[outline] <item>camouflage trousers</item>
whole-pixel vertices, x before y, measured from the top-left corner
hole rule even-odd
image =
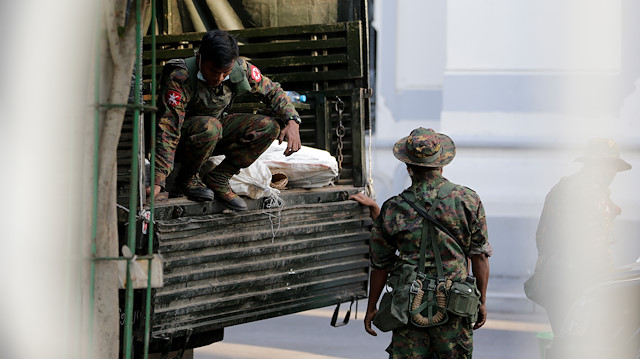
[[[420,328],[410,325],[402,327],[393,331],[392,340],[390,346],[385,350],[390,354],[389,359],[468,359],[472,358],[473,341],[473,330],[469,319],[456,316],[450,316],[448,322],[444,325],[428,328]]]
[[[186,118],[181,128],[181,137],[176,154],[176,161],[181,164],[179,177],[185,178],[195,174],[211,155],[225,155],[225,162],[236,169],[248,167],[264,152],[279,134],[280,126],[274,118],[262,115],[246,114],[230,114],[220,120],[209,116],[194,116]]]

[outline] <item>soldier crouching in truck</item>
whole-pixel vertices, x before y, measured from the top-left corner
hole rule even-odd
[[[300,118],[292,103],[279,84],[262,75],[258,68],[239,57],[238,43],[234,37],[222,30],[211,30],[204,35],[199,49],[195,57],[170,60],[164,67],[158,101],[160,117],[157,126],[154,194],[158,196],[166,186],[166,179],[173,169],[176,158],[181,164],[175,181],[177,193],[182,194],[195,201],[220,200],[233,210],[246,210],[246,203],[230,188],[229,179],[243,168],[248,167],[267,149],[274,139],[286,140],[288,144],[284,154],[288,156],[298,151],[301,146],[299,131]],[[254,114],[227,114],[234,97],[247,92],[252,93],[271,108],[280,119]],[[210,156],[224,154],[223,162],[201,179],[199,175],[200,168]]]

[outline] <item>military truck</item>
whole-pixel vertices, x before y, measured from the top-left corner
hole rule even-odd
[[[368,239],[371,222],[367,209],[348,199],[349,195],[363,190],[367,184],[364,137],[370,127],[369,36],[368,1],[353,1],[298,2],[286,5],[293,13],[288,15],[280,10],[242,21],[243,26],[261,20],[258,27],[229,30],[240,41],[240,55],[248,59],[270,78],[281,83],[283,88],[306,95],[307,102],[296,105],[302,118],[300,133],[303,145],[328,151],[336,157],[340,170],[334,185],[314,189],[286,188],[280,192],[281,206],[270,206],[265,199],[246,199],[249,209],[242,212],[231,211],[219,202],[194,202],[183,197],[150,204],[142,190],[139,199],[145,210],[154,209],[153,230],[148,234],[145,219],[139,219],[134,252],[161,254],[162,284],[152,289],[149,303],[145,300],[147,289],[133,290],[134,313],[131,334],[136,357],[146,345],[152,354],[200,347],[222,339],[225,327],[358,300],[367,297],[368,279]],[[230,18],[206,7],[211,2],[166,0],[158,3],[158,35],[145,35],[143,47],[143,85],[145,102],[150,104],[152,91],[163,64],[169,59],[192,57],[204,33],[195,30],[216,28]],[[127,114],[118,152],[118,202],[122,205],[119,215],[121,245],[129,244],[126,206],[129,202],[131,175],[144,179],[145,173],[131,173],[132,148],[145,149],[144,136],[134,137],[132,114]],[[265,106],[249,95],[235,100],[231,112],[268,113]],[[263,8],[279,1],[232,1],[227,7],[243,18],[251,9],[250,3],[261,3]],[[306,12],[309,24],[278,26]],[[152,127],[150,116],[148,111],[143,115],[141,130]],[[121,289],[121,314],[125,311],[127,294]],[[324,12],[317,15],[313,5],[321,4]],[[194,8],[200,15],[201,24],[193,16]],[[150,153],[141,150],[140,157],[150,158]],[[145,318],[151,323],[147,334]],[[152,72],[152,59],[158,70]]]

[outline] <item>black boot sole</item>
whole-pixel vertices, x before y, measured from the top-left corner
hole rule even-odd
[[[239,198],[238,198],[234,200],[230,202],[229,202],[222,200],[218,200],[223,203],[229,208],[236,211],[245,211],[247,210],[247,206],[245,201]]]
[[[197,190],[192,190],[184,191],[183,193],[188,199],[193,201],[200,202],[214,201],[214,195],[212,191],[207,189],[199,189]]]

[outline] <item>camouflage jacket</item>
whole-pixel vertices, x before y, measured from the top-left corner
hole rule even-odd
[[[391,270],[403,262],[417,264],[419,260],[423,223],[423,218],[405,201],[398,195],[389,199],[383,204],[380,215],[374,223],[371,235],[370,246],[371,268]],[[455,235],[469,256],[480,254],[492,255],[492,250],[488,240],[485,213],[479,196],[472,190],[463,186],[456,186],[450,194],[442,199],[435,212],[434,217]],[[438,242],[445,276],[453,280],[465,279],[468,270],[465,255],[455,241],[441,231],[437,230]],[[430,178],[413,184],[410,188],[424,207],[429,211],[432,199],[436,198],[439,189],[447,180],[439,174],[433,172]],[[430,243],[427,243],[425,272],[434,276],[436,272],[434,255]]]
[[[606,185],[595,181],[585,173],[579,172],[559,181],[547,195],[536,234],[536,239],[538,251],[538,259],[537,268],[548,267],[554,267],[555,271],[554,276],[560,276],[559,270],[568,277],[578,274],[586,276],[597,275],[613,267],[613,257],[609,247],[613,241],[612,229],[615,217],[621,213],[620,209],[610,198],[610,191]]]
[[[165,66],[162,74],[160,91],[158,97],[159,116],[156,143],[156,184],[164,186],[167,177],[174,167],[174,157],[180,138],[182,125],[186,117],[195,116],[208,116],[219,118],[223,116],[237,94],[236,86],[228,79],[216,88],[212,88],[205,82],[198,79],[196,91],[191,88],[190,76],[195,74],[189,74],[184,58],[169,61]],[[280,84],[262,75],[259,69],[245,60],[240,58],[229,77],[242,76],[246,78],[250,87],[249,91],[273,110],[278,117],[284,120],[299,115]]]

